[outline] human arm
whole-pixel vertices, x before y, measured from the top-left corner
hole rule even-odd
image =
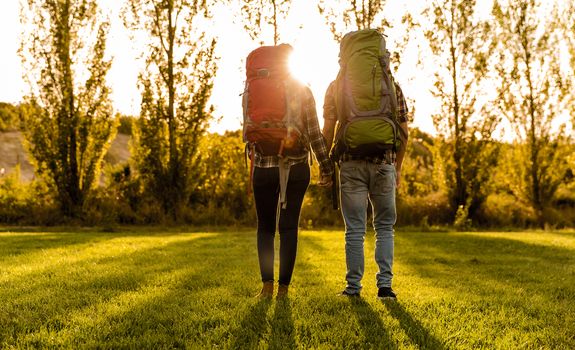
[[[323,111],[323,115],[324,123],[322,132],[325,139],[328,150],[331,150],[333,144],[336,124],[337,122],[337,118],[335,102],[334,87],[334,81],[327,88],[324,100]]]
[[[324,124],[322,132],[325,139],[326,143],[328,149],[331,149],[333,142],[334,137],[335,127],[337,121],[335,120],[328,119],[324,119]]]
[[[325,95],[323,109],[323,117],[324,121],[323,126],[322,133],[325,139],[328,150],[331,150],[333,146],[334,140],[335,131],[337,123],[337,116],[335,103],[334,86],[335,82],[331,82],[328,88]],[[332,176],[332,180],[334,179]],[[331,157],[331,151],[330,154]]]
[[[406,138],[401,144],[397,152],[396,159],[395,170],[396,168],[396,187],[399,188],[401,183],[401,174],[402,164],[405,156],[407,143],[407,139],[409,134],[407,122],[403,122],[399,124],[401,125],[400,126],[404,131]]]
[[[318,161],[320,170],[320,180],[319,185],[324,186],[329,186],[331,183],[331,178],[334,170],[333,165],[329,157],[329,149],[326,143],[326,141],[320,130],[315,106],[315,102],[311,93],[311,91],[308,91],[304,104],[304,112],[307,123],[307,132],[309,139],[309,143]]]
[[[331,150],[333,142],[334,137],[334,133],[336,122],[336,120],[326,119],[324,119],[324,124],[323,128],[322,133],[326,142],[327,150]],[[333,177],[330,176],[330,178],[326,178],[322,177],[322,181],[320,182],[324,182],[327,183],[332,182]],[[328,183],[326,186],[329,185]]]
[[[396,187],[399,188],[401,183],[401,173],[403,161],[405,157],[407,146],[408,139],[409,135],[408,124],[408,107],[401,88],[397,83],[395,83],[396,91],[396,95],[398,104],[397,107],[397,111],[399,126],[402,129],[398,131],[402,142],[398,150],[397,150],[395,167],[396,171]]]

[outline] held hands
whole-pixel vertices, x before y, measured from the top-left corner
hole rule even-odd
[[[322,175],[320,176],[320,180],[317,184],[321,187],[328,187],[332,185],[332,177],[328,175]]]

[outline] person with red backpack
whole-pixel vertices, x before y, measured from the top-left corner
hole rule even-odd
[[[264,46],[256,49],[249,54],[246,61],[246,85],[243,97],[244,120],[243,133],[251,163],[250,174],[257,215],[257,247],[260,270],[263,286],[258,298],[271,298],[274,290],[274,241],[277,223],[280,239],[280,261],[277,297],[286,297],[291,280],[296,258],[299,218],[304,196],[310,181],[309,155],[312,149],[319,163],[320,173],[320,186],[330,186],[333,172],[333,165],[329,157],[327,145],[319,127],[314,98],[310,89],[293,78],[289,71],[288,60],[293,49],[290,45],[283,44],[276,46]]]
[[[341,209],[345,224],[346,286],[340,296],[360,297],[364,267],[364,242],[366,230],[366,220],[369,200],[373,209],[373,224],[376,236],[375,249],[375,259],[379,269],[376,275],[379,299],[396,299],[396,293],[391,289],[394,246],[394,225],[396,221],[395,192],[400,183],[400,174],[408,136],[407,119],[407,106],[400,87],[393,79],[389,65],[389,53],[386,48],[384,36],[378,30],[368,29],[348,33],[341,39],[339,60],[340,70],[336,79],[328,88],[324,102],[324,134],[330,147],[332,159],[339,164]]]

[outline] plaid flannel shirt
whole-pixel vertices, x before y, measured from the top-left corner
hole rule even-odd
[[[379,156],[364,157],[358,156],[353,156],[347,153],[342,154],[340,161],[363,160],[374,163],[379,164],[384,162],[388,164],[394,164],[396,161],[396,152],[390,150]],[[332,82],[327,89],[324,104],[324,119],[327,120],[337,121],[337,116],[335,104],[334,87],[334,83]],[[407,122],[408,107],[403,93],[400,86],[394,81],[397,100],[398,123],[403,123]]]
[[[303,130],[304,138],[313,151],[318,161],[321,175],[326,176],[332,176],[334,169],[333,165],[329,157],[329,151],[325,139],[322,134],[319,126],[316,109],[315,101],[312,93],[310,89],[306,86],[304,93],[302,104],[302,116],[305,121],[305,130]],[[254,166],[264,168],[279,167],[279,156],[264,156],[256,151],[255,153]],[[309,153],[305,153],[301,158],[288,158],[288,163],[290,166],[296,164],[309,161],[308,157]]]

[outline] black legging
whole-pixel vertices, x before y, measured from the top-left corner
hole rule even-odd
[[[279,198],[279,167],[261,168],[256,167],[254,171],[253,188],[258,221],[257,242],[260,270],[263,282],[274,281],[274,240],[276,228],[276,220]],[[310,181],[310,170],[306,161],[295,165],[291,166],[286,194],[287,204],[286,209],[281,209],[279,218],[280,252],[279,284],[286,285],[290,284],[295,262],[297,250],[297,238],[300,212],[304,196]]]

